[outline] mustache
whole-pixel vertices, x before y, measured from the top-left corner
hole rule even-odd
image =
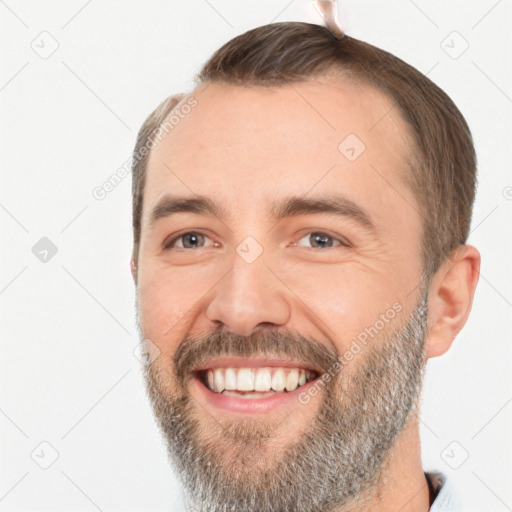
[[[205,335],[185,337],[180,344],[173,358],[174,369],[177,377],[183,381],[191,375],[195,368],[213,358],[223,356],[254,357],[268,357],[297,360],[317,368],[323,373],[327,372],[338,360],[338,355],[334,348],[330,349],[313,338],[304,336],[299,333],[289,330],[264,330],[256,331],[247,336],[241,336],[223,327]]]

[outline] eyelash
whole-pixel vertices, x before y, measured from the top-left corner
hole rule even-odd
[[[324,231],[311,230],[299,237],[299,241],[305,237],[313,234],[318,235],[329,238],[333,240],[339,244],[332,247],[318,248],[312,247],[305,247],[311,249],[319,249],[324,252],[329,250],[335,249],[338,247],[349,247],[350,245],[346,240],[342,238],[338,238]],[[173,246],[178,240],[187,235],[200,235],[209,238],[206,234],[199,231],[187,231],[177,235],[171,239],[164,242],[163,247],[164,250],[169,250],[173,248]],[[179,248],[187,251],[196,250],[196,249]],[[293,246],[298,246],[298,242],[294,242],[296,243],[290,244]],[[214,244],[218,244],[215,241]]]
[[[164,242],[163,247],[164,250],[168,250],[172,249],[175,242],[186,235],[190,235],[191,234],[204,236],[208,239],[208,235],[199,231],[188,231],[180,233],[171,239]],[[192,250],[194,249],[178,248],[181,249],[188,250]]]
[[[319,249],[324,252],[329,250],[333,250],[339,247],[348,247],[351,245],[343,238],[334,236],[327,232],[315,230],[311,230],[299,237],[299,241],[308,236],[315,235],[319,235],[323,237],[331,239],[339,244],[332,247],[317,248],[313,247],[305,247],[311,249]],[[298,246],[298,242],[294,242],[296,243],[290,244],[293,246]]]

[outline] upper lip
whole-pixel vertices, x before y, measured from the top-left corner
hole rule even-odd
[[[279,358],[267,357],[250,357],[228,356],[223,356],[210,359],[194,368],[194,370],[198,372],[210,369],[223,367],[246,368],[273,367],[282,367],[303,369],[319,373],[323,373],[320,369],[310,363],[302,361]]]

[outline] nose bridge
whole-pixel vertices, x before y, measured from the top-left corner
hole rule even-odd
[[[290,307],[283,289],[282,285],[267,267],[269,257],[262,250],[257,248],[253,240],[245,240],[237,247],[232,259],[232,267],[230,271],[215,287],[213,296],[207,308],[207,315],[210,321],[223,324],[237,334],[247,336],[261,324],[285,325],[288,321],[290,316]]]

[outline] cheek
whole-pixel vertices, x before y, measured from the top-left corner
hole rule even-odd
[[[185,287],[168,272],[160,272],[152,275],[145,274],[140,276],[138,290],[138,303],[141,326],[145,336],[161,347],[167,341],[175,338],[175,333],[180,330],[180,324],[193,304],[192,299],[193,292],[189,288]]]
[[[159,265],[152,266],[141,266],[138,287],[138,303],[141,326],[143,330],[145,337],[151,339],[163,351],[170,353],[186,334],[200,304],[201,298],[205,296],[218,279],[217,274],[212,275],[212,270],[181,267],[172,268]]]
[[[283,279],[295,293],[296,317],[312,318],[314,323],[320,322],[330,330],[326,333],[332,339],[340,353],[344,352],[359,335],[376,324],[379,331],[388,329],[393,323],[390,319],[399,317],[398,312],[402,309],[403,295],[400,290],[403,284],[381,268],[352,262],[345,265],[320,266],[310,265],[307,270],[291,269]],[[382,315],[387,316],[382,325]]]

